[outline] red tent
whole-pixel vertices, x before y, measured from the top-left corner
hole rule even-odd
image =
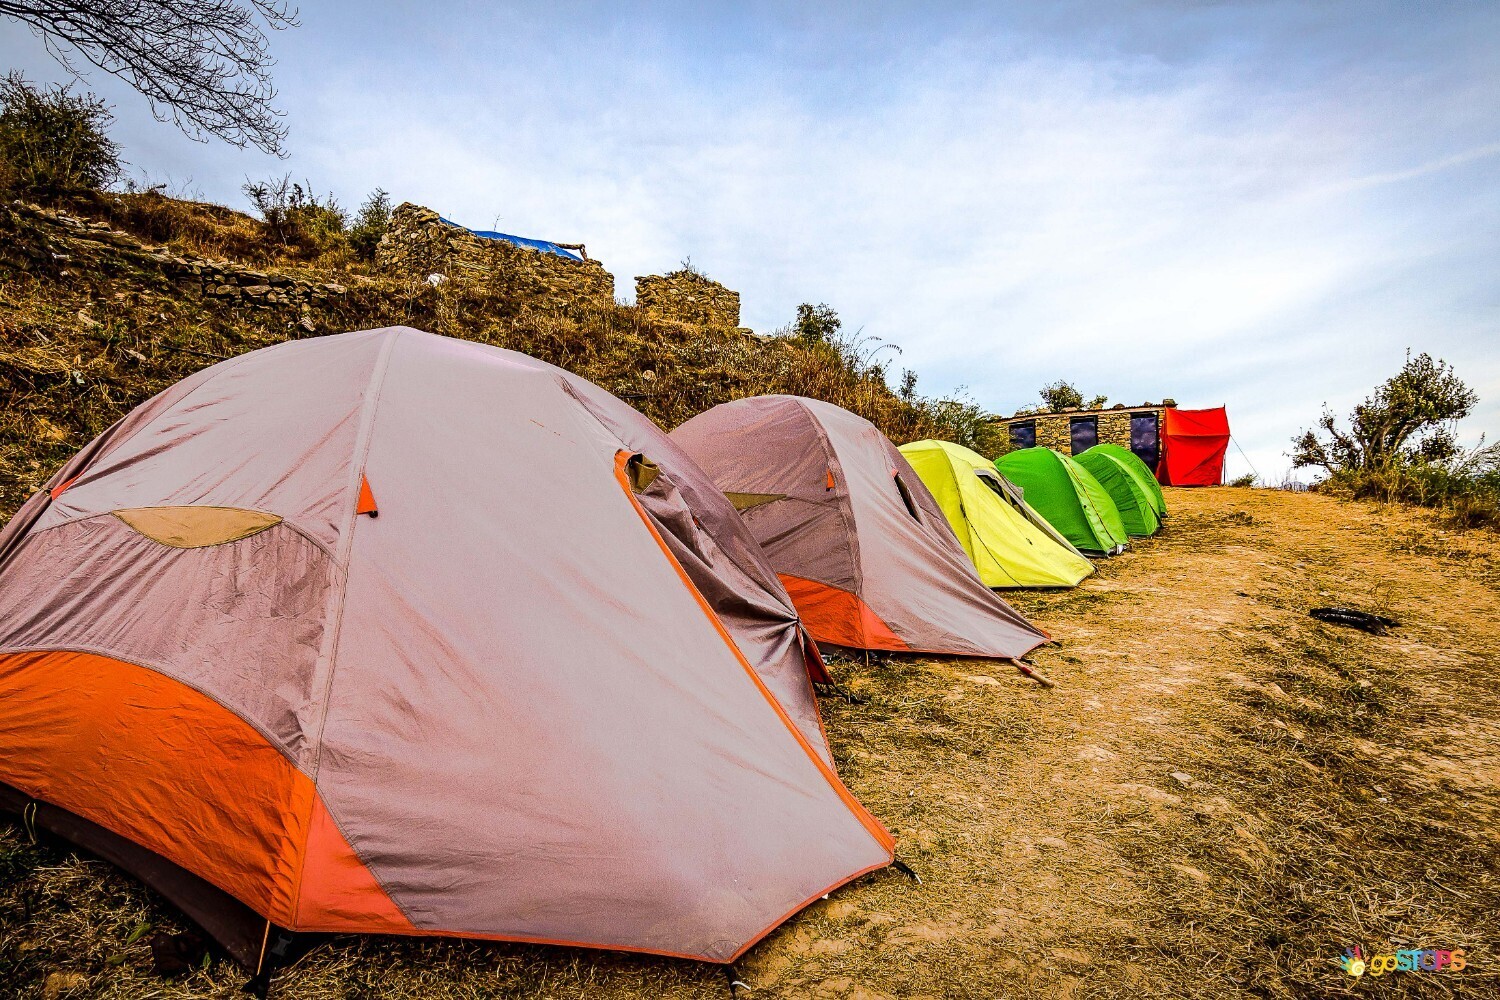
[[[1193,410],[1170,408],[1165,410],[1161,437],[1163,452],[1156,474],[1162,485],[1181,486],[1208,486],[1221,485],[1224,459],[1230,439],[1230,432],[1225,408]]]

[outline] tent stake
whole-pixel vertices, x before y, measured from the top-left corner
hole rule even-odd
[[[1012,658],[1008,661],[1013,664],[1020,673],[1049,689],[1057,687],[1054,682],[1032,666],[1017,658]]]
[[[728,983],[730,998],[738,997],[737,989],[742,989],[747,993],[752,991],[750,986],[741,978],[733,963],[727,963],[721,966]]]

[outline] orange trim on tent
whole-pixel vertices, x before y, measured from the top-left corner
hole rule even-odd
[[[829,684],[833,682],[824,659],[809,631],[804,627],[800,627],[798,635],[809,679],[812,683]]]
[[[371,514],[378,515],[378,507],[371,488],[366,478],[362,473],[360,481],[360,488],[356,511],[356,515]]]
[[[55,500],[82,477],[82,473],[65,481],[50,491],[50,498]]]
[[[303,860],[301,881],[296,908],[296,929],[304,931],[355,932],[408,934],[416,930],[353,850],[318,796],[314,801]]]
[[[840,798],[876,841],[888,852],[894,852],[895,840],[878,820],[849,792],[837,775],[814,750],[739,649],[723,624],[671,551],[631,488],[626,465],[632,453],[622,449],[616,453],[615,476],[626,496],[689,592],[766,701],[777,714],[785,726]]]
[[[835,488],[835,479],[832,470],[828,469],[826,476],[826,489],[831,490]]]
[[[0,728],[7,736],[0,748],[0,778],[34,798],[64,808],[142,846],[226,891],[272,922],[292,930],[407,932],[414,930],[337,829],[309,779],[251,725],[207,695],[149,668],[94,653],[46,651],[0,655]],[[297,863],[298,847],[305,841],[301,865]],[[293,884],[300,866],[301,886]]]
[[[847,591],[787,574],[778,574],[800,616],[815,640],[845,647],[906,652],[912,651],[908,644],[898,636],[857,596]]]
[[[238,898],[260,914],[286,927],[292,923],[293,863],[314,795],[312,783],[255,729],[207,695],[145,667],[89,652],[49,651],[0,655],[0,778],[34,798],[62,807],[158,854]]]

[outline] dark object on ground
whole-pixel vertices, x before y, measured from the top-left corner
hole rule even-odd
[[[1334,607],[1321,607],[1311,609],[1309,615],[1321,621],[1353,628],[1375,635],[1385,635],[1390,628],[1399,627],[1400,623],[1394,619],[1348,608]]]
[[[190,929],[177,933],[156,933],[148,941],[152,954],[152,970],[155,975],[167,977],[183,975],[202,965],[209,954],[209,945],[207,939],[195,930]]]

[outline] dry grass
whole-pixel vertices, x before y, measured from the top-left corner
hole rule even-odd
[[[223,358],[305,335],[302,314],[288,308],[251,308],[202,297],[178,287],[143,262],[118,253],[85,260],[58,260],[32,222],[0,206],[0,519],[7,516],[72,454],[139,402],[192,372]],[[947,435],[920,401],[902,401],[885,385],[881,372],[855,350],[717,334],[653,319],[631,307],[541,308],[498,281],[450,281],[439,288],[380,280],[284,260],[276,262],[299,276],[348,285],[348,295],[329,299],[304,316],[319,333],[403,324],[525,352],[589,378],[627,400],[666,428],[725,400],[764,393],[794,393],[825,399],[865,415],[898,441]],[[231,210],[147,195],[121,196],[111,218],[144,237],[190,252],[229,256],[257,265],[259,223]]]
[[[757,997],[902,998],[1494,997],[1500,994],[1500,702],[1493,651],[1500,637],[1493,579],[1455,574],[1443,556],[1409,551],[1409,535],[1430,528],[1429,514],[1273,491],[1174,491],[1168,532],[1105,564],[1099,576],[1073,592],[1020,595],[1016,602],[1061,641],[1038,658],[1060,689],[1045,692],[990,663],[925,659],[837,662],[834,670],[864,702],[823,701],[839,768],[855,792],[899,835],[901,852],[925,877],[921,887],[890,871],[868,876],[791,920],[740,964]],[[25,996],[59,969],[86,975],[78,997],[232,997],[241,977],[224,962],[179,980],[153,979],[144,942],[124,943],[140,922],[171,923],[158,901],[120,875],[57,847],[32,847],[15,828],[0,837],[0,983]],[[283,998],[727,997],[724,978],[712,967],[575,950],[345,938],[316,949],[281,981]],[[1467,949],[1467,971],[1348,980],[1332,962],[1343,946],[1386,947],[1390,944]],[[1321,603],[1348,603],[1392,614],[1406,624],[1383,639],[1315,622],[1305,610]]]
[[[1500,996],[1495,929],[1500,928],[1500,689],[1493,651],[1500,642],[1500,536],[1449,532],[1425,512],[1272,491],[1174,491],[1168,532],[1107,563],[1082,589],[1014,598],[1060,641],[1038,659],[1062,687],[1047,693],[990,664],[923,659],[838,663],[837,674],[864,702],[824,701],[834,751],[849,785],[897,833],[924,886],[887,871],[866,877],[790,921],[742,963],[757,996],[799,998]],[[145,397],[212,361],[299,335],[298,315],[205,302],[124,258],[60,262],[0,207],[0,517],[6,516],[77,448]],[[648,319],[632,309],[539,310],[495,285],[408,286],[304,267],[302,274],[349,284],[350,292],[309,315],[319,331],[404,323],[525,351],[594,379],[668,427],[722,400],[768,391],[821,397],[862,412],[899,441],[942,433],[924,409],[895,397],[858,352],[713,335]],[[157,898],[106,865],[0,827],[0,996],[43,996],[49,976],[81,998],[237,997],[242,974],[223,961],[176,979],[151,974],[149,937],[181,926]],[[280,983],[283,998],[724,997],[720,971],[687,963],[563,949],[368,938],[335,940],[307,956]],[[116,224],[181,249],[262,262],[254,221],[228,211],[145,196],[110,210]],[[1469,950],[1469,970],[1349,982],[1331,963],[1341,947],[1392,942]],[[1394,637],[1374,638],[1312,621],[1308,606],[1349,603],[1405,620]]]

